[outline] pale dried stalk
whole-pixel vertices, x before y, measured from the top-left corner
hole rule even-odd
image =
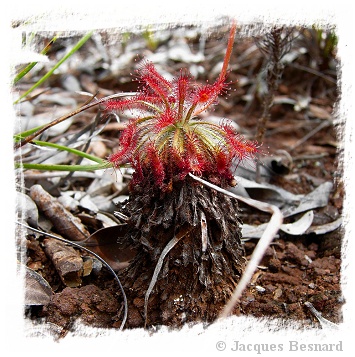
[[[235,305],[238,301],[242,293],[250,281],[266,250],[283,223],[283,216],[278,207],[273,205],[237,195],[221,188],[190,173],[189,175],[194,179],[224,194],[236,199],[265,212],[273,214],[253,253],[240,280],[231,297],[228,303],[227,303],[219,317],[221,319],[226,317],[231,314]]]

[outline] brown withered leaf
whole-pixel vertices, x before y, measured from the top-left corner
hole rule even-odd
[[[47,305],[50,301],[51,297],[53,293],[51,287],[47,281],[38,273],[32,269],[25,267],[25,296],[24,301],[25,305]]]
[[[309,227],[309,228],[306,233],[307,234],[312,233],[318,235],[326,234],[327,233],[333,231],[338,228],[340,227],[343,222],[343,220],[341,216],[340,218],[336,219],[336,220],[326,224],[313,226]]]
[[[122,269],[128,265],[130,260],[135,256],[136,252],[129,248],[124,248],[120,242],[120,237],[123,237],[127,231],[127,224],[118,225],[104,228],[98,230],[91,235],[88,239],[78,244],[86,247],[98,255],[103,259],[110,265],[113,270],[118,270]]]
[[[282,210],[284,217],[288,217],[307,211],[317,208],[326,206],[328,204],[329,198],[330,193],[333,188],[333,183],[327,181],[322,184],[301,199],[297,207],[292,207],[286,208]]]
[[[313,221],[314,215],[312,209],[304,214],[299,219],[292,223],[285,223],[281,225],[280,230],[290,235],[301,235],[306,234],[307,230],[310,228]],[[255,238],[259,239],[262,235],[267,227],[267,223],[256,226],[253,226],[245,224],[242,225],[242,230],[243,238],[245,241],[251,238]]]

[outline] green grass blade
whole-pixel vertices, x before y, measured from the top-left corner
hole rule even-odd
[[[20,141],[26,137],[34,133],[46,125],[47,124],[43,124],[43,125],[35,127],[26,131],[16,134],[13,137],[15,142],[19,142]]]
[[[38,62],[33,62],[29,64],[26,67],[20,71],[14,79],[13,82],[13,84],[15,84],[27,74]],[[45,55],[48,51],[53,43],[57,40],[58,36],[56,36],[51,39],[51,40],[40,53],[41,54]]]
[[[89,154],[85,152],[72,148],[60,145],[55,143],[33,140],[32,142],[38,146],[49,147],[55,148],[62,151],[65,151],[90,160],[96,162],[100,164],[102,164],[106,163],[106,160],[100,158]]]
[[[20,163],[15,163],[15,168],[31,169],[45,171],[67,171],[71,172],[82,171],[94,171],[104,169],[106,169],[110,167],[109,163],[106,162],[101,164],[95,165],[62,165],[42,164]]]
[[[72,49],[71,51],[70,51],[48,72],[38,81],[28,90],[13,103],[15,104],[19,103],[24,97],[25,97],[44,82],[52,75],[55,70],[71,56],[84,45],[87,40],[92,36],[93,32],[94,31],[91,31],[88,33],[82,38],[80,40]]]

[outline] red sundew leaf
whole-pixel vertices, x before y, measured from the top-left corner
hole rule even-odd
[[[197,175],[201,175],[203,171],[209,168],[211,162],[209,153],[204,144],[200,139],[195,133],[187,132],[186,135],[186,153],[189,163],[189,169]]]
[[[127,109],[133,108],[131,109],[139,109],[152,112],[154,113],[158,113],[165,107],[163,104],[162,100],[159,96],[153,95],[149,95],[143,92],[138,94],[130,100],[132,100],[131,104]]]
[[[112,99],[105,102],[105,106],[104,111],[118,111],[122,112],[125,110],[131,110],[136,109],[153,113],[153,114],[161,112],[165,106],[160,97],[151,95],[148,95],[144,93],[140,93],[128,99],[122,100],[118,100]]]
[[[202,174],[206,169],[207,165],[206,166],[206,162],[203,157],[204,156],[199,155],[195,155],[197,156],[190,158],[189,163],[189,171],[198,176],[201,176]]]
[[[136,137],[137,129],[135,121],[130,121],[130,122],[125,129],[121,134],[120,139],[120,146],[117,152],[110,155],[108,159],[112,163],[113,163],[117,166],[121,164],[126,161],[129,161],[130,157],[137,140]]]
[[[122,159],[124,155],[124,150],[120,149],[118,151],[112,154],[108,157],[108,161],[112,163],[113,164],[118,167],[121,163]]]
[[[115,167],[120,167],[118,166],[126,164],[132,161],[131,159],[132,153],[132,148],[130,147],[120,147],[116,152],[112,154],[108,157],[108,161],[112,163]]]
[[[173,83],[176,83],[178,91],[178,97],[183,96],[185,95],[187,91],[191,84],[192,76],[189,71],[185,68],[181,68],[179,76],[174,78]]]
[[[147,61],[143,63],[143,64],[139,70],[138,68],[138,72],[140,80],[145,86],[144,91],[151,91],[157,94],[162,97],[166,102],[168,97],[172,90],[172,86],[170,81],[166,80],[163,76],[158,73],[153,63]]]
[[[135,137],[137,130],[136,124],[134,120],[131,120],[127,126],[122,133],[120,137],[120,145],[127,147],[135,143],[134,137]]]
[[[193,105],[196,106],[196,110],[194,111],[193,116],[196,116],[204,111],[210,106],[218,103],[218,97],[221,93],[227,89],[228,85],[223,79],[219,79],[213,84],[208,84],[197,89],[196,93],[192,99]]]
[[[224,130],[227,135],[232,135],[232,136],[237,134],[237,132],[235,128],[232,125],[231,121],[227,119],[223,119],[220,123],[220,127]]]
[[[173,83],[175,87],[176,85],[175,96],[177,97],[178,107],[178,113],[177,117],[181,121],[184,110],[185,101],[190,99],[191,94],[189,90],[190,89],[192,76],[191,75],[187,69],[182,69],[180,70],[180,74],[178,77],[174,78]]]
[[[170,158],[171,162],[174,162],[179,172],[179,175],[180,179],[183,179],[187,174],[189,170],[189,163],[184,152],[183,154],[174,148],[172,148],[172,154]]]
[[[185,132],[185,136],[186,140],[185,145],[186,149],[186,153],[189,159],[190,158],[199,156],[203,155],[202,154],[203,147],[201,147],[201,142],[198,137],[194,132],[188,132]]]
[[[240,160],[242,160],[248,158],[254,158],[254,157],[258,152],[258,146],[253,142],[245,140],[242,136],[238,135],[233,136],[235,137],[230,137],[229,140],[232,147],[234,151],[235,156]]]
[[[142,64],[138,70],[138,72],[140,76],[144,75],[148,75],[153,79],[154,79],[161,84],[162,88],[165,88],[166,92],[172,91],[171,90],[171,82],[169,81],[165,78],[158,72],[157,71],[155,66],[152,62],[145,60]]]
[[[148,88],[161,97],[162,97],[163,100],[167,102],[167,94],[163,88],[161,86],[159,82],[147,75],[145,76],[141,76],[142,81],[143,81],[147,84]]]
[[[229,155],[225,152],[222,150],[218,150],[215,155],[216,165],[216,169],[218,173],[223,175],[225,173],[229,170],[231,164],[231,160],[230,155]]]
[[[201,142],[200,141],[199,135],[193,130],[193,128],[189,127],[189,130],[185,130],[186,146],[188,153],[190,153],[193,155],[197,153],[200,153],[201,149],[201,147],[199,147]]]
[[[164,166],[160,158],[154,145],[152,142],[147,145],[147,153],[148,163],[145,163],[147,167],[147,168],[151,168],[155,179],[158,186],[162,186],[165,177],[165,173]]]
[[[169,108],[166,110],[156,118],[154,125],[154,131],[158,133],[159,132],[164,128],[176,122],[176,117],[174,112],[172,112]]]
[[[121,111],[126,109],[130,107],[134,103],[135,99],[130,98],[128,99],[114,99],[108,100],[104,103],[105,107],[104,106],[104,111]]]
[[[247,158],[253,158],[259,151],[259,147],[257,143],[253,141],[249,141],[245,139],[242,135],[240,135],[232,125],[230,121],[227,120],[220,124],[225,133],[229,144],[234,155],[240,160]]]
[[[143,97],[143,98],[136,101],[135,106],[136,109],[141,109],[141,110],[150,112],[153,115],[158,115],[163,112],[163,111],[166,107],[162,101],[161,98],[154,97],[150,97],[146,98]]]

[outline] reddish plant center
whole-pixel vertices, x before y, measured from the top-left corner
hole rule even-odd
[[[116,167],[129,163],[135,170],[133,186],[148,178],[153,178],[159,188],[163,188],[172,184],[175,180],[182,180],[190,173],[208,178],[217,177],[228,182],[232,180],[231,166],[233,161],[239,161],[254,156],[258,150],[256,143],[245,140],[242,136],[237,133],[229,121],[225,120],[219,124],[200,119],[198,115],[205,111],[210,107],[218,102],[218,96],[227,90],[228,85],[226,81],[226,71],[232,49],[235,30],[234,24],[230,33],[226,55],[221,74],[213,84],[202,85],[196,82],[186,69],[182,69],[178,76],[169,81],[159,74],[151,62],[145,61],[138,70],[138,77],[142,85],[140,92],[134,96],[127,99],[111,100],[106,103],[106,111],[116,110],[122,112],[126,110],[138,110],[138,115],[128,123],[127,128],[121,133],[119,149],[109,157],[109,161]]]

